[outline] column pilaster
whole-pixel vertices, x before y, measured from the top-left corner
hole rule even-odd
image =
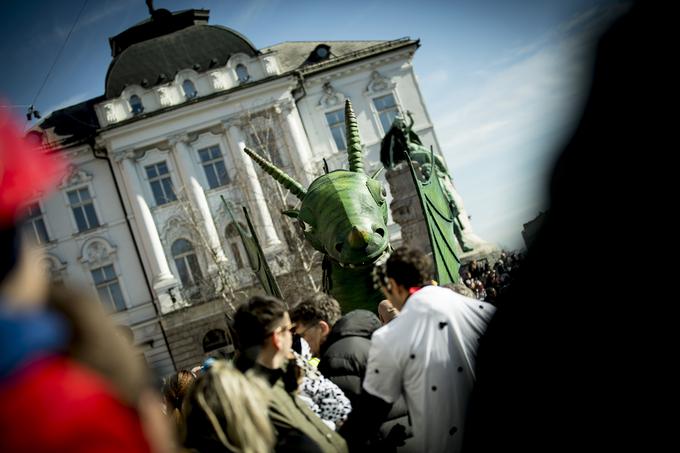
[[[144,197],[141,183],[137,173],[134,158],[134,152],[129,152],[120,156],[119,160],[125,182],[125,187],[138,228],[140,239],[152,276],[152,284],[161,306],[161,311],[165,313],[172,310],[172,300],[167,291],[177,285],[177,281],[171,272],[160,238],[159,233],[147,202]]]
[[[280,246],[281,242],[277,235],[265,197],[251,158],[242,150],[245,148],[245,141],[243,137],[239,123],[235,120],[231,120],[224,123],[223,124],[227,134],[228,143],[232,153],[234,161],[238,168],[237,177],[238,177],[247,202],[250,213],[252,214],[256,229],[265,251]]]
[[[202,237],[213,252],[217,262],[209,262],[210,270],[219,263],[227,261],[222,248],[219,235],[215,226],[214,220],[203,188],[199,182],[196,174],[191,154],[195,152],[190,145],[191,139],[188,135],[182,135],[171,137],[170,143],[173,148],[179,174],[184,186],[191,211],[197,232]]]

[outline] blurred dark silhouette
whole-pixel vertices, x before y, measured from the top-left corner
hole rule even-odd
[[[99,303],[88,296],[50,283],[44,264],[44,251],[21,234],[21,222],[28,203],[54,189],[65,173],[66,161],[60,153],[48,153],[22,137],[21,128],[12,118],[0,111],[0,249],[0,328],[0,451],[139,452],[171,452],[170,432],[162,415],[160,398],[151,388],[146,365],[140,361],[128,339],[123,336]]]
[[[528,252],[517,280],[502,302],[481,343],[477,363],[477,382],[469,413],[464,452],[468,453],[502,451],[614,451],[615,445],[630,448],[643,441],[637,451],[651,451],[652,437],[644,437],[644,426],[656,411],[644,407],[645,400],[655,401],[651,387],[643,379],[655,373],[654,351],[663,343],[649,341],[661,329],[660,311],[654,306],[658,295],[636,282],[642,277],[638,263],[664,261],[673,237],[661,219],[669,208],[670,164],[666,140],[669,136],[662,104],[667,102],[671,83],[665,83],[671,43],[662,34],[670,32],[661,19],[674,17],[652,2],[638,2],[603,34],[597,47],[590,95],[578,127],[555,165],[550,188],[550,208],[542,228]],[[593,260],[609,263],[590,279],[584,271]]]

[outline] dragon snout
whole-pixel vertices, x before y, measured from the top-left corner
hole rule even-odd
[[[338,260],[345,262],[363,261],[370,256],[381,251],[387,243],[386,231],[383,227],[376,225],[368,229],[353,225],[349,231],[342,240],[334,244],[334,248],[338,255]]]
[[[349,246],[353,249],[361,250],[365,249],[370,241],[370,233],[366,231],[360,229],[356,226],[353,226],[347,237],[347,242]]]

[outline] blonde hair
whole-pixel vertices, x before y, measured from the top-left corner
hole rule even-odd
[[[270,389],[263,380],[249,373],[245,375],[235,369],[230,362],[216,361],[206,373],[197,379],[187,395],[183,407],[184,422],[183,427],[183,438],[185,447],[203,450],[215,450],[220,448],[235,452],[250,453],[263,453],[272,451],[275,441],[274,429],[268,417],[268,406],[270,398]]]

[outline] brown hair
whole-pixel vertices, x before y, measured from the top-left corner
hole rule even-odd
[[[194,374],[190,370],[183,369],[172,375],[164,383],[162,391],[169,414],[171,414],[178,426],[181,420],[181,409],[184,398],[195,380]]]
[[[432,267],[431,260],[421,250],[405,247],[400,247],[393,252],[389,257],[385,265],[385,274],[387,278],[393,278],[397,284],[402,285],[406,288],[423,286],[431,282],[432,276]]]
[[[248,348],[255,346],[261,346],[277,326],[277,324],[284,316],[287,310],[286,306],[283,302],[276,298],[267,296],[254,296],[247,302],[239,306],[234,316],[233,326],[236,333],[238,348],[241,352]]]
[[[291,322],[300,323],[307,325],[317,323],[324,320],[331,328],[342,316],[339,303],[332,297],[325,293],[319,292],[295,305],[290,311]]]

